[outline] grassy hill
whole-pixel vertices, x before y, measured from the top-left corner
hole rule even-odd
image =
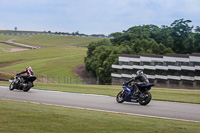
[[[28,44],[32,45],[43,46],[57,46],[55,47],[60,46],[86,46],[91,42],[102,40],[102,38],[90,37],[86,37],[70,36],[53,35],[34,35],[30,37],[21,38],[16,40],[16,42]]]
[[[17,47],[9,45],[2,43],[0,43],[0,55],[2,55],[2,54],[10,52],[12,48],[17,48]]]
[[[0,35],[0,41],[4,41],[14,38],[18,39],[19,38],[25,38],[25,36],[20,36],[6,35]]]
[[[0,35],[0,40],[7,40],[12,38],[16,38],[15,42],[19,42],[21,43],[42,46],[40,49],[36,49],[32,50],[16,52],[12,53],[9,52],[5,52],[0,55],[0,64],[5,64],[3,65],[5,66],[0,69],[7,70],[23,71],[26,67],[30,65],[36,73],[38,73],[52,77],[52,76],[56,77],[60,76],[61,77],[65,76],[68,77],[75,77],[73,70],[80,65],[84,63],[84,58],[86,55],[87,48],[85,47],[79,47],[82,46],[87,46],[90,42],[95,41],[101,40],[101,38],[88,37],[79,37],[65,36],[43,35],[35,35],[27,37],[25,36],[6,36]],[[15,63],[15,64],[8,66],[5,65],[11,63]],[[4,47],[0,44],[0,48]]]

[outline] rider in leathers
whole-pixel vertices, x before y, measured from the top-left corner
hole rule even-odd
[[[134,78],[133,78],[127,82],[125,83],[129,84],[134,81],[139,80],[139,82],[136,82],[136,86],[134,88],[136,92],[140,91],[137,89],[147,84],[149,84],[149,81],[146,75],[144,74],[142,70],[138,70],[136,73],[136,77]]]
[[[26,68],[27,69],[17,74],[18,75],[25,73],[27,73],[27,75],[21,76],[25,79],[27,79],[29,77],[34,75],[34,73],[31,67],[29,66]]]

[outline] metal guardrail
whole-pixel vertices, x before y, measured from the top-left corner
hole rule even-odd
[[[1,79],[0,77],[0,81],[10,81],[7,79]]]
[[[16,36],[21,35],[57,35],[68,36],[72,36],[87,37],[92,37],[105,38],[112,39],[113,37],[104,36],[100,36],[96,35],[98,36],[88,35],[80,35],[82,34],[78,35],[80,34],[76,35],[72,34],[56,33],[0,33],[0,35],[18,35]]]
[[[49,77],[42,75],[38,75],[36,76],[37,78],[35,82],[38,83],[49,83],[64,84],[96,84],[96,85],[100,83],[95,79],[93,78],[86,78],[70,77],[58,77],[60,76],[56,77]],[[11,82],[14,80],[0,78],[0,81]]]

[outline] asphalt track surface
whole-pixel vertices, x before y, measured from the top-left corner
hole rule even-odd
[[[67,107],[84,109],[101,111],[117,113],[122,113],[126,114],[143,116],[159,118],[166,119],[171,119],[185,121],[189,121],[200,122],[200,104],[195,104],[183,103],[173,102],[157,101],[153,100],[146,106],[142,106],[137,103],[131,103],[127,102],[121,103],[117,103],[115,97],[106,96],[89,94],[71,93],[66,92],[50,91],[32,89],[28,92],[25,92],[17,90],[9,91],[8,87],[4,87],[0,86],[0,99],[4,99],[21,101],[34,103],[38,103],[52,105],[62,106]]]

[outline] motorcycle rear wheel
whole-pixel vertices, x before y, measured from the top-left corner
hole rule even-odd
[[[31,88],[33,85],[33,83],[29,81],[28,80],[27,87],[26,86],[23,90],[24,92],[28,92]]]
[[[143,98],[139,98],[139,104],[142,105],[146,105],[151,101],[152,97],[151,93],[148,91],[146,91],[141,94],[145,97]]]
[[[117,96],[116,99],[117,102],[119,103],[123,103],[125,100],[125,94],[123,94],[123,91],[120,91]]]

